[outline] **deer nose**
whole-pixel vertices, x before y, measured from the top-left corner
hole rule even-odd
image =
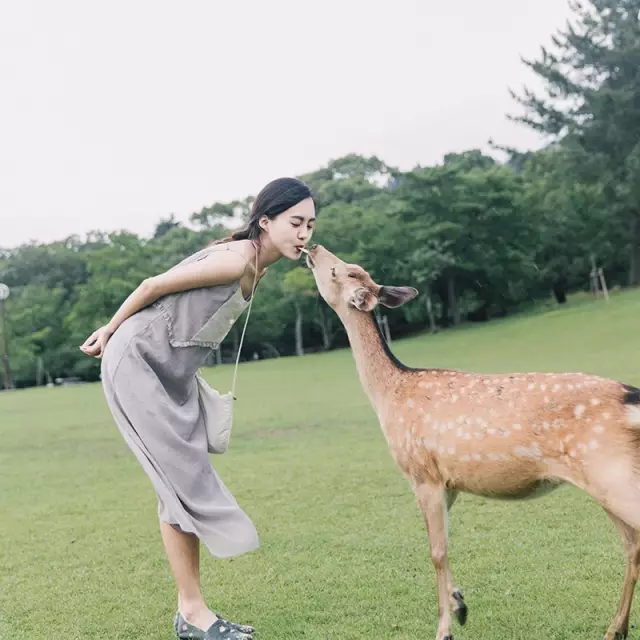
[[[309,247],[309,251],[313,251],[317,250],[318,246],[317,244],[314,244]]]

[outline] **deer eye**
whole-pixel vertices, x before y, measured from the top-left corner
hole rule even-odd
[[[334,279],[336,276],[336,272],[335,268],[331,268],[331,274]]]

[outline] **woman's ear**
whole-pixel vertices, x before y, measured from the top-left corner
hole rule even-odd
[[[262,216],[259,221],[259,225],[262,230],[266,230],[269,220],[267,217],[268,216]]]

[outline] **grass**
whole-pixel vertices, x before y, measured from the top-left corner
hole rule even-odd
[[[264,640],[370,638],[408,640],[436,637],[436,592],[424,525],[409,488],[391,460],[374,415],[359,384],[349,349],[328,354],[257,362],[240,366],[235,429],[229,454],[211,458],[221,476],[257,526],[263,544],[257,552],[222,561],[203,554],[203,582],[211,605],[232,618],[256,624]],[[150,483],[121,438],[105,405],[100,384],[0,394],[0,638],[19,637],[41,640],[171,638],[175,593],[158,532],[155,499]],[[589,498],[569,486],[539,500],[510,504],[462,495],[450,514],[451,567],[471,609],[466,627],[454,627],[456,640],[601,638],[617,604],[624,568],[620,539],[602,510]],[[610,303],[577,301],[547,312],[395,342],[392,349],[405,363],[416,366],[443,366],[490,372],[583,370],[640,385],[640,293],[615,294]],[[206,371],[207,378],[222,391],[228,390],[233,368],[226,366]]]

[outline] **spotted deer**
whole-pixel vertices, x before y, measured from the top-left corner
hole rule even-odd
[[[627,638],[630,611],[640,566],[640,390],[616,381],[581,373],[538,373],[482,374],[453,370],[406,367],[392,354],[371,312],[379,304],[392,308],[403,305],[419,293],[412,287],[378,286],[361,266],[345,263],[318,244],[308,250],[306,260],[313,273],[320,294],[339,316],[347,331],[359,378],[378,418],[391,455],[413,489],[426,524],[437,585],[438,617],[436,640],[452,640],[452,611],[462,625],[467,619],[467,607],[460,589],[455,584],[448,561],[447,514],[460,491],[495,498],[521,499],[543,495],[563,483],[571,483],[588,493],[603,507],[621,534],[628,562],[619,605],[603,640]]]

